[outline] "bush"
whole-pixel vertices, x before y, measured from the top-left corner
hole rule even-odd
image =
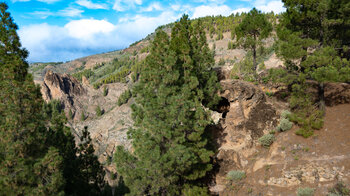
[[[287,110],[283,110],[281,114],[281,118],[288,119],[289,119],[289,118],[291,114],[291,112]]]
[[[68,119],[71,120],[73,119],[73,114],[71,108],[68,113]]]
[[[266,70],[266,66],[264,62],[260,64],[259,65],[259,71]]]
[[[120,106],[128,102],[128,101],[132,96],[132,94],[130,90],[127,90],[123,92],[118,99],[117,104],[119,106]]]
[[[197,195],[204,196],[209,196],[208,192],[208,188],[204,187],[200,187],[196,186],[185,185],[184,190],[183,188],[183,192],[182,190],[184,196],[199,196]]]
[[[277,128],[278,131],[283,132],[291,129],[293,125],[294,124],[287,119],[283,118],[280,120],[280,123]]]
[[[86,117],[83,111],[81,114],[81,121],[85,121]]]
[[[222,57],[219,61],[218,65],[221,66],[225,65],[226,62],[225,61]]]
[[[350,194],[350,190],[345,186],[343,182],[339,182],[337,183],[336,183],[334,187],[331,189],[330,189],[328,194],[326,195],[329,196],[349,196]]]
[[[103,92],[103,96],[107,96],[108,94],[108,89],[105,85]]]
[[[314,192],[315,190],[311,188],[305,187],[307,188],[298,188],[297,192],[297,196],[313,196],[314,194]]]
[[[275,136],[272,134],[267,134],[263,136],[258,139],[259,143],[263,146],[265,147],[269,147],[273,142],[275,140]]]
[[[104,111],[99,107],[101,106],[97,106],[95,110],[96,114],[98,117],[103,115]]]
[[[302,128],[298,129],[295,133],[297,135],[301,136],[305,138],[307,138],[313,135],[313,133],[314,133],[312,129],[309,129]]]
[[[243,171],[233,170],[229,172],[228,171],[227,178],[228,180],[233,181],[239,181],[245,178],[246,176],[245,172]]]
[[[228,50],[236,49],[236,47],[235,43],[234,43],[230,41],[228,43]]]

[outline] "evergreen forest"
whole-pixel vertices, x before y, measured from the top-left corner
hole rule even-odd
[[[346,0],[282,0],[287,11],[280,14],[264,13],[254,8],[247,13],[239,13],[228,16],[209,16],[192,20],[185,14],[178,20],[173,23],[158,27],[155,32],[145,38],[150,44],[133,54],[122,54],[108,63],[98,64],[90,69],[76,69],[71,75],[81,82],[85,77],[95,90],[104,87],[104,96],[108,96],[109,90],[104,85],[112,83],[132,83],[131,87],[123,93],[115,103],[119,107],[133,99],[131,106],[133,125],[128,131],[128,138],[133,146],[131,150],[118,145],[111,161],[116,169],[114,178],[118,179],[118,185],[112,187],[107,182],[104,167],[98,160],[87,125],[83,130],[75,130],[70,126],[72,114],[67,117],[59,100],[54,100],[48,103],[43,100],[39,85],[34,84],[33,74],[44,68],[46,63],[31,67],[27,61],[28,51],[22,47],[17,31],[18,27],[10,14],[6,3],[0,3],[0,195],[162,195],[182,195],[186,196],[211,195],[208,187],[217,168],[217,162],[214,157],[218,150],[209,128],[214,124],[209,110],[216,110],[222,101],[218,93],[222,90],[215,68],[228,63],[225,59],[215,60],[215,45],[209,46],[208,39],[222,40],[225,33],[230,33],[230,40],[227,50],[240,49],[245,51],[246,55],[242,61],[235,61],[230,74],[231,79],[243,80],[255,85],[271,83],[285,86],[286,90],[281,97],[286,98],[290,112],[285,114],[285,123],[276,128],[281,132],[287,130],[286,126],[297,125],[296,134],[304,138],[311,137],[324,126],[324,117],[326,112],[325,93],[325,84],[329,82],[350,83],[350,2]],[[277,67],[260,74],[264,66],[264,57],[274,52],[283,62],[285,67]],[[267,148],[274,140],[273,135],[258,140]],[[311,87],[319,89],[316,97],[308,92]],[[105,111],[98,106],[96,113],[99,117],[104,115]],[[136,54],[148,54],[144,59],[139,59]],[[82,122],[87,117],[82,113]]]

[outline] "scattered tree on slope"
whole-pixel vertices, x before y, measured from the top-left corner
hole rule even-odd
[[[132,154],[118,146],[115,158],[118,173],[123,176],[124,181],[130,189],[130,195],[178,195],[185,192],[197,195],[205,195],[208,191],[198,182],[213,168],[210,159],[213,153],[207,146],[207,139],[204,135],[204,129],[211,121],[210,117],[203,105],[215,105],[218,99],[216,95],[218,88],[216,75],[210,69],[214,61],[207,45],[204,32],[200,25],[192,27],[186,14],[173,28],[170,41],[166,32],[158,31],[152,45],[150,54],[146,60],[146,65],[140,76],[140,80],[133,91],[137,94],[136,101],[137,105],[132,105],[134,122],[136,128],[129,131],[129,135],[133,145],[134,152]]]
[[[246,49],[251,49],[253,54],[253,71],[256,72],[257,66],[257,49],[259,46],[262,47],[262,40],[268,37],[270,34],[272,30],[272,25],[268,20],[265,15],[261,13],[261,12],[254,8],[247,14],[247,15],[240,24],[236,27],[235,31],[237,36],[236,38],[239,45]]]

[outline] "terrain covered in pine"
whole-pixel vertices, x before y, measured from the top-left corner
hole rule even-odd
[[[226,16],[210,16],[191,20],[186,14],[173,23],[157,28],[155,32],[125,49],[87,57],[68,62],[42,63],[27,64],[28,53],[21,45],[17,32],[18,27],[14,22],[5,3],[0,4],[0,158],[0,195],[224,195],[350,195],[350,169],[348,153],[350,149],[350,49],[350,3],[344,0],[298,1],[284,0],[285,12],[280,14],[264,13],[254,8],[250,12]]]

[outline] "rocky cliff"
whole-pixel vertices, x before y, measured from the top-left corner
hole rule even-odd
[[[300,187],[310,187],[316,189],[316,195],[326,195],[327,191],[339,181],[350,183],[350,158],[347,154],[350,150],[350,103],[350,85],[330,83],[325,85],[325,97],[327,105],[332,107],[327,107],[324,128],[316,132],[314,137],[307,139],[294,135],[295,127],[289,131],[275,134],[276,139],[270,148],[263,147],[258,143],[258,138],[272,130],[278,125],[281,111],[288,108],[287,103],[274,97],[267,97],[264,91],[269,87],[261,87],[245,81],[227,79],[229,74],[228,67],[223,67],[216,70],[221,76],[221,90],[219,94],[222,98],[218,108],[213,114],[215,124],[207,128],[214,136],[217,150],[214,160],[215,170],[210,188],[213,194],[224,195],[295,195],[296,190]],[[132,147],[127,137],[127,131],[132,125],[130,104],[131,106],[132,100],[121,106],[117,106],[116,102],[121,93],[128,89],[128,84],[115,83],[104,86],[108,89],[108,94],[103,96],[103,87],[98,90],[91,88],[86,80],[83,84],[66,74],[58,74],[50,71],[46,73],[42,87],[43,98],[47,101],[57,99],[61,101],[67,115],[69,110],[73,111],[74,117],[70,125],[77,134],[84,126],[88,126],[92,137],[94,146],[100,162],[104,164],[110,185],[115,183],[111,176],[115,171],[114,165],[110,163],[117,145],[122,145],[129,149]],[[244,171],[247,177],[238,183],[227,180],[227,174],[231,171]],[[101,116],[97,116],[95,110],[98,105],[105,113]],[[86,117],[85,121],[80,119],[82,112]]]

